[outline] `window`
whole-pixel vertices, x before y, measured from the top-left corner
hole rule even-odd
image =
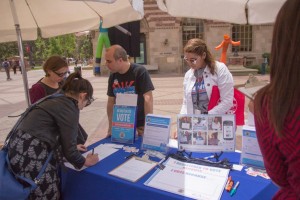
[[[252,50],[252,39],[253,41],[252,34],[252,26],[250,25],[233,25],[232,30],[232,40],[235,41],[241,41],[241,45],[239,46],[232,46],[232,52],[235,52],[236,50],[242,52],[251,52]]]
[[[145,34],[141,33],[143,34],[140,34],[140,57],[136,57],[134,58],[134,62],[140,64],[145,64],[147,63],[146,56],[146,43]]]
[[[184,18],[183,17],[182,24],[182,36],[183,46],[185,46],[185,45],[189,39],[196,38],[198,38],[203,39],[204,35],[204,28],[203,21],[202,19]]]

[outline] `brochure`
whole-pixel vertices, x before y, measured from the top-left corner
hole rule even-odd
[[[115,105],[114,106],[113,110],[112,127],[112,132],[111,141],[114,142],[122,143],[133,144],[135,139],[136,119],[136,113],[137,107],[135,106]]]
[[[224,151],[231,152],[235,151],[235,115],[230,114],[218,115],[203,114],[201,115],[178,115],[177,123],[178,127],[177,129],[178,135],[178,143],[179,149],[184,149],[188,151],[197,152],[213,152]]]

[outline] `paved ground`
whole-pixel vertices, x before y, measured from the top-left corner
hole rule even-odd
[[[92,70],[83,70],[83,76],[91,82],[94,88],[94,96],[96,99],[93,104],[81,111],[80,121],[82,126],[83,126],[89,135],[87,145],[91,144],[99,140],[105,136],[108,125],[106,114],[106,102],[107,98],[106,93],[108,76],[95,77],[92,72]],[[6,81],[6,76],[5,72],[0,72],[0,146],[4,141],[6,136],[16,121],[17,117],[7,117],[17,115],[23,112],[27,106],[25,99],[22,76],[19,71],[15,76],[12,72],[11,75],[12,81]],[[173,133],[176,127],[176,117],[180,110],[182,101],[182,95],[183,93],[182,88],[183,76],[168,74],[161,75],[159,74],[150,74],[156,90],[153,92],[154,98],[154,112],[155,114],[172,116],[172,128],[171,132]],[[44,72],[41,70],[32,70],[27,72],[28,82],[30,86],[44,76]],[[248,76],[234,76],[235,85],[243,84],[247,80]],[[241,149],[241,127],[238,127],[237,132],[237,149]],[[266,80],[270,79],[268,75],[258,76],[259,79]]]

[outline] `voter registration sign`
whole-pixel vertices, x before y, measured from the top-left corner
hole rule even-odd
[[[137,107],[135,106],[115,105],[114,106],[113,110],[112,127],[112,132],[111,141],[114,142],[122,143],[133,144],[135,139],[136,119],[136,113]]]

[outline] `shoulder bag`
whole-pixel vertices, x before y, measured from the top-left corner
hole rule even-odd
[[[52,157],[54,149],[51,151],[47,159],[42,168],[37,176],[34,180],[29,179],[19,175],[15,174],[12,169],[8,157],[8,146],[9,140],[14,133],[16,132],[17,128],[20,123],[32,109],[34,109],[37,104],[47,99],[56,97],[62,94],[54,94],[56,95],[51,95],[44,98],[29,107],[21,116],[8,135],[8,136],[3,147],[0,151],[0,200],[26,200],[29,196],[31,191],[37,188],[37,185],[47,166]],[[23,180],[29,184],[29,187],[24,187],[17,179]]]

